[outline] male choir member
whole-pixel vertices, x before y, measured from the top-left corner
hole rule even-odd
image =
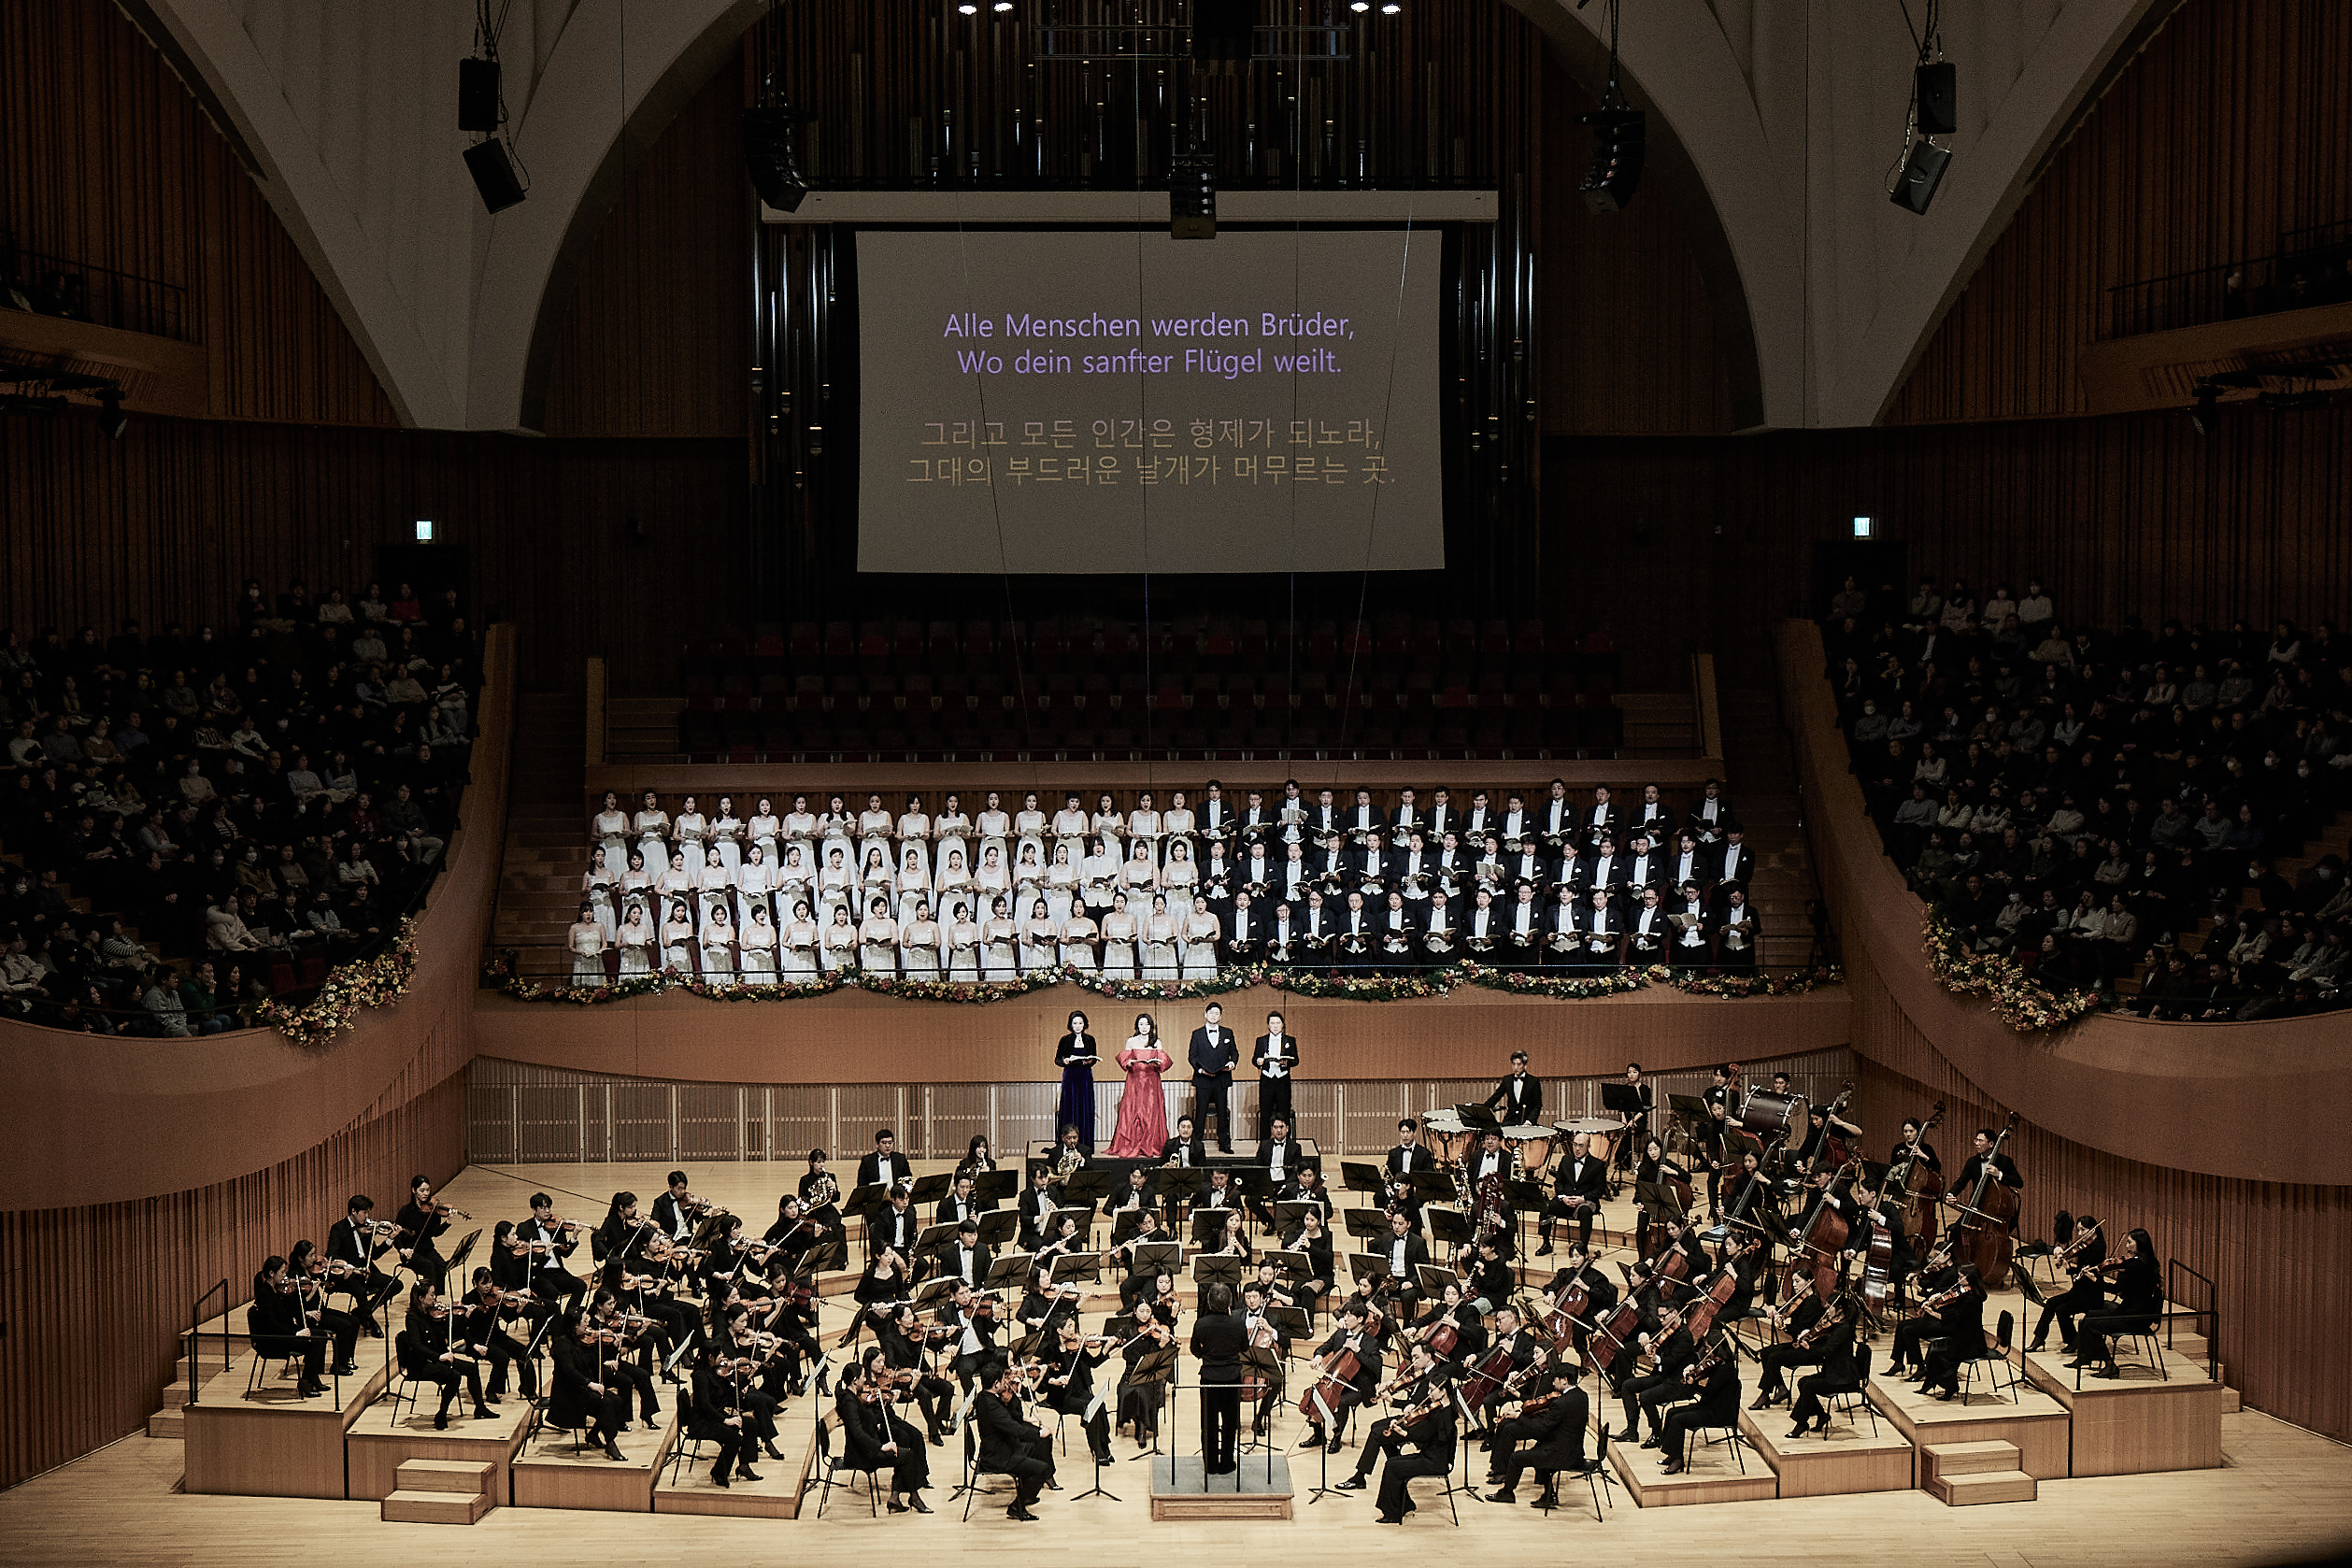
[[[1252,1045],[1251,1062],[1260,1075],[1259,1102],[1259,1138],[1264,1142],[1276,1119],[1292,1119],[1291,1081],[1301,1057],[1298,1037],[1287,1033],[1283,1015],[1276,1010],[1266,1016],[1266,1033],[1256,1038]]]
[[[1556,1476],[1579,1474],[1586,1468],[1584,1440],[1589,1414],[1589,1401],[1577,1386],[1578,1369],[1567,1361],[1557,1361],[1549,1368],[1546,1393],[1527,1402],[1520,1415],[1502,1423],[1495,1431],[1492,1465],[1489,1479],[1499,1488],[1488,1500],[1506,1504],[1516,1502],[1515,1490],[1521,1473],[1532,1468],[1540,1491],[1532,1505],[1540,1509],[1557,1508]]]
[[[1717,923],[1713,957],[1714,966],[1743,974],[1753,969],[1760,932],[1754,910],[1747,903],[1744,888],[1733,887],[1722,914]]]
[[[1669,923],[1675,933],[1670,945],[1672,955],[1669,962],[1676,968],[1697,968],[1710,962],[1714,953],[1710,924],[1699,886],[1694,880],[1683,883],[1679,902],[1669,910]]]
[[[1188,1053],[1194,1089],[1193,1117],[1205,1132],[1210,1115],[1217,1119],[1219,1152],[1232,1154],[1230,1100],[1233,1070],[1238,1059],[1237,1036],[1221,1023],[1221,1005],[1210,1001],[1204,1009],[1203,1023],[1191,1033]]]
[[[1033,1522],[1037,1518],[1030,1508],[1054,1473],[1050,1431],[1027,1419],[1020,1397],[1019,1372],[1001,1361],[991,1361],[987,1368],[986,1386],[976,1401],[974,1415],[980,1436],[976,1469],[1008,1475],[1016,1481],[1016,1499],[1006,1510],[1007,1518]]]
[[[1589,907],[1584,911],[1581,924],[1583,966],[1590,970],[1605,972],[1622,967],[1624,936],[1622,926],[1607,891],[1596,887],[1590,895]]]
[[[1732,892],[1744,891],[1755,876],[1756,858],[1754,849],[1744,843],[1744,831],[1735,825],[1728,830],[1727,838],[1712,868],[1713,893],[1718,903],[1727,901]]]
[[[1553,1199],[1545,1210],[1539,1229],[1540,1244],[1537,1256],[1551,1254],[1551,1236],[1554,1219],[1566,1219],[1577,1227],[1576,1247],[1579,1252],[1589,1251],[1591,1231],[1607,1190],[1607,1175],[1604,1161],[1590,1155],[1589,1136],[1579,1133],[1573,1137],[1568,1157],[1558,1167]]]
[[[1658,889],[1653,885],[1642,891],[1639,903],[1627,928],[1627,962],[1632,967],[1644,968],[1668,962],[1668,954],[1675,934]]]

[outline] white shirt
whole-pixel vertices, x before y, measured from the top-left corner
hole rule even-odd
[[[1273,1179],[1278,1182],[1284,1179],[1286,1162],[1291,1145],[1286,1141],[1270,1142],[1268,1146],[1269,1164],[1268,1169]]]

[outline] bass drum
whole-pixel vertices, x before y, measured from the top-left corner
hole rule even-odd
[[[1742,1111],[1740,1124],[1743,1130],[1769,1147],[1773,1141],[1806,1128],[1808,1121],[1804,1096],[1759,1091],[1748,1096]]]

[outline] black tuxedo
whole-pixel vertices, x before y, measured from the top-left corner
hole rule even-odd
[[[1209,1475],[1226,1474],[1233,1471],[1238,1422],[1242,1353],[1247,1344],[1242,1319],[1229,1313],[1205,1313],[1196,1319],[1189,1347],[1198,1361],[1205,1455]]]
[[[1196,1170],[1205,1168],[1206,1163],[1205,1145],[1199,1131],[1199,1123],[1196,1118],[1194,1134],[1189,1142],[1173,1136],[1163,1144],[1162,1153],[1162,1162],[1181,1159],[1182,1167]]]
[[[885,1179],[880,1173],[880,1156],[878,1152],[866,1154],[860,1162],[856,1178],[858,1187],[877,1183]],[[892,1163],[891,1174],[888,1179],[893,1184],[912,1180],[911,1165],[903,1153],[895,1153],[891,1157]]]
[[[1531,1074],[1516,1074],[1498,1082],[1494,1090],[1480,1103],[1488,1108],[1495,1111],[1499,1119],[1508,1124],[1540,1123],[1543,1117],[1544,1094],[1541,1079]]]
[[[1297,1036],[1286,1033],[1277,1039],[1261,1035],[1252,1043],[1251,1062],[1261,1075],[1259,1089],[1259,1136],[1262,1143],[1271,1136],[1271,1120],[1277,1114],[1292,1120],[1291,1080],[1301,1057]]]
[[[1017,1486],[1015,1507],[1025,1510],[1055,1474],[1050,1439],[993,1391],[981,1390],[974,1405],[974,1420],[979,1433],[978,1468],[1012,1476]]]
[[[913,1247],[921,1229],[920,1218],[910,1204],[903,1212],[893,1205],[887,1204],[877,1209],[869,1211],[866,1229],[869,1257],[878,1257],[886,1247],[893,1247],[904,1257],[911,1260]]]
[[[1546,1209],[1538,1231],[1544,1245],[1549,1246],[1554,1219],[1566,1219],[1578,1227],[1577,1247],[1589,1254],[1591,1231],[1599,1214],[1599,1205],[1607,1194],[1607,1175],[1604,1161],[1589,1154],[1580,1162],[1572,1155],[1563,1157],[1558,1168],[1554,1197]],[[1582,1207],[1576,1206],[1576,1200],[1583,1200]]]
[[[682,1242],[691,1235],[696,1221],[683,1214],[675,1196],[665,1190],[653,1200],[650,1214],[655,1224],[673,1241]]]
[[[329,1264],[341,1263],[357,1272],[347,1272],[329,1283],[329,1290],[349,1291],[354,1298],[356,1311],[363,1319],[372,1320],[376,1307],[395,1293],[398,1288],[397,1278],[376,1268],[373,1262],[390,1247],[372,1232],[363,1233],[348,1217],[331,1225],[324,1252]]]
[[[937,1249],[941,1273],[955,1277],[967,1279],[976,1289],[984,1287],[992,1260],[991,1250],[984,1245],[977,1246],[967,1251],[958,1241],[952,1241]]]
[[[1746,886],[1755,875],[1756,856],[1753,848],[1744,844],[1736,846],[1726,843],[1712,865],[1712,880],[1718,885],[1718,894],[1730,886]]]
[[[1192,1113],[1196,1129],[1205,1134],[1209,1114],[1216,1114],[1219,1152],[1232,1153],[1230,1099],[1233,1071],[1238,1061],[1237,1037],[1230,1028],[1221,1025],[1198,1027],[1191,1033],[1188,1053],[1195,1093]],[[1242,917],[1238,912],[1235,916],[1237,926]]]

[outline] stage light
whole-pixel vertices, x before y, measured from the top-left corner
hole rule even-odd
[[[1397,0],[1387,0],[1380,7],[1381,13],[1385,16],[1393,16],[1399,14],[1403,8]]]
[[[431,520],[416,520],[414,525],[414,535],[417,542],[434,542],[436,524]]]
[[[1370,0],[1351,0],[1349,9],[1355,13],[1361,14],[1370,11]]]
[[[999,14],[1011,12],[1014,8],[1012,0],[995,0],[993,10]]]
[[[978,7],[975,0],[963,0],[957,7],[961,14],[967,16],[976,15],[978,11]]]

